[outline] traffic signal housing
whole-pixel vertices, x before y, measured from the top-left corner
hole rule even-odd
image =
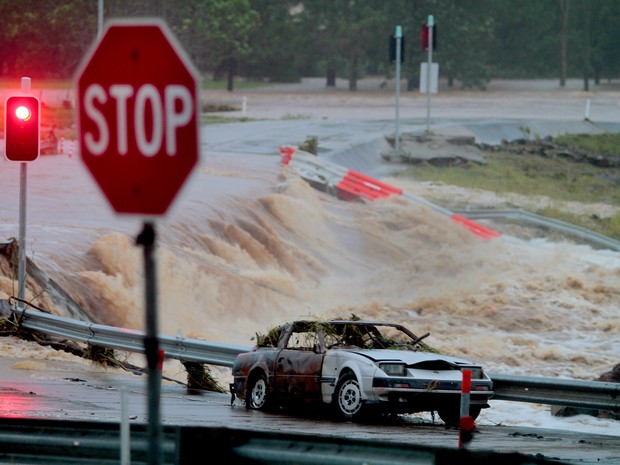
[[[421,47],[423,51],[429,51],[430,33],[431,28],[428,26],[426,20],[422,26],[420,31],[421,43]],[[437,49],[437,27],[435,24],[432,28],[432,47],[433,51]]]
[[[39,156],[40,144],[40,102],[36,97],[28,96],[13,96],[8,98],[5,103],[5,155],[8,160],[24,162],[36,160]]]
[[[391,35],[389,38],[389,59],[391,63],[396,63],[397,45],[397,40],[396,35]],[[400,58],[400,62],[403,63],[404,61],[404,56],[405,40],[404,36],[401,37]]]

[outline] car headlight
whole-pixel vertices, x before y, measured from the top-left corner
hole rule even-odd
[[[406,365],[403,363],[387,362],[377,364],[382,371],[383,371],[389,376],[406,376],[407,372]]]

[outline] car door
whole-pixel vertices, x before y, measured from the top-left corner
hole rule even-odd
[[[287,342],[276,357],[275,370],[275,389],[280,399],[310,402],[319,401],[321,397],[320,382],[322,365],[324,356],[315,331],[307,331],[305,327],[303,331],[293,330]]]

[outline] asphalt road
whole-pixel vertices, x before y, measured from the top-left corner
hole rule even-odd
[[[119,423],[123,415],[131,423],[148,424],[148,400],[146,375],[140,375],[68,361],[42,361],[35,364],[31,361],[5,357],[0,360],[0,416],[6,418],[19,418],[87,421]],[[379,423],[345,423],[334,420],[324,413],[294,412],[266,413],[248,410],[236,401],[232,406],[230,395],[206,392],[190,392],[181,384],[163,381],[160,402],[161,425],[202,426],[273,432],[300,433],[316,432],[323,436],[340,437],[436,447],[458,448],[459,430],[446,427],[440,422],[392,420]],[[502,453],[520,453],[573,464],[620,464],[620,441],[618,437],[520,427],[492,426],[478,426],[473,440],[465,446],[472,451],[492,451]],[[121,412],[122,405],[127,405],[126,411]]]

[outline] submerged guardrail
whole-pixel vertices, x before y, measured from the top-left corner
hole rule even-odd
[[[576,237],[589,243],[601,246],[616,251],[620,251],[620,241],[579,226],[533,213],[518,209],[510,210],[463,210],[456,212],[470,220],[481,219],[502,219],[529,223],[535,226],[557,231],[572,237]]]
[[[488,373],[494,383],[494,400],[502,400],[574,407],[620,412],[620,383],[524,376]],[[139,353],[145,353],[144,344],[145,332],[79,321],[46,313],[38,310],[19,308],[10,305],[7,300],[0,300],[0,315],[12,316],[25,328],[51,335],[71,339],[92,345]],[[250,350],[250,346],[210,342],[196,339],[159,335],[159,346],[167,358],[219,366],[232,367],[237,354]]]

